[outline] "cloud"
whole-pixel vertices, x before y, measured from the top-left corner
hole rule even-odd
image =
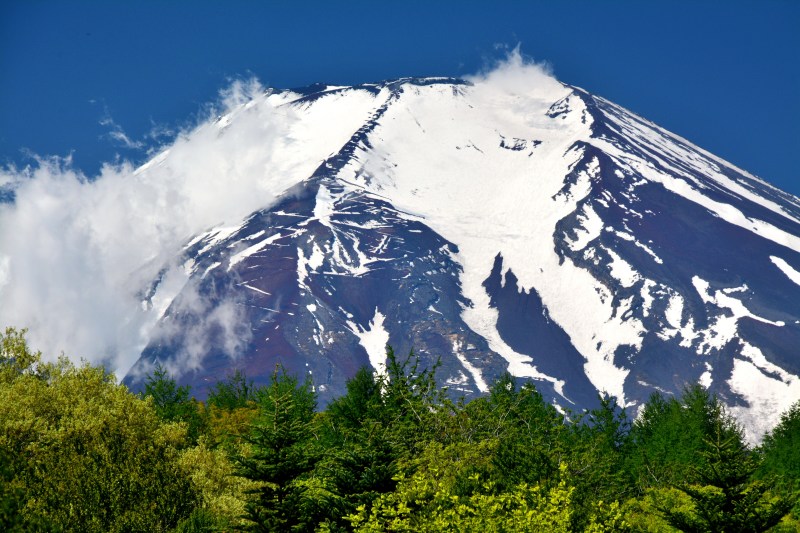
[[[116,123],[111,116],[109,111],[106,107],[103,117],[100,119],[99,124],[110,129],[106,135],[119,144],[126,148],[139,150],[145,148],[146,144],[142,141],[134,141],[125,133],[121,126]]]
[[[174,129],[164,124],[154,122],[151,118],[151,127],[150,131],[146,134],[146,138],[157,142],[166,139],[170,139],[175,137],[176,133]]]
[[[126,161],[104,165],[97,176],[87,176],[73,166],[71,158],[39,157],[29,168],[0,168],[0,185],[13,186],[15,201],[0,204],[0,326],[29,327],[31,344],[52,357],[63,351],[69,356],[104,364],[122,378],[154,335],[176,335],[167,328],[155,329],[165,309],[178,293],[187,302],[192,292],[186,266],[178,260],[182,248],[192,237],[215,227],[238,225],[248,215],[269,205],[288,188],[307,178],[321,161],[338,150],[351,134],[349,126],[331,130],[328,110],[301,122],[308,106],[282,106],[282,95],[265,90],[255,79],[233,81],[220,93],[218,101],[208,106],[196,124],[172,136],[169,145],[156,148],[150,161],[138,169]],[[470,80],[477,85],[486,84],[511,92],[560,86],[545,65],[525,59],[518,46]],[[234,358],[246,340],[236,302],[222,302],[202,309],[207,321],[196,326],[196,343],[185,343],[183,357],[189,367],[203,364],[203,331],[214,330],[220,335],[216,343]],[[103,121],[117,141],[137,149],[142,141],[131,140],[108,115]],[[159,275],[163,281],[150,304],[144,295]],[[168,134],[168,129],[154,125],[152,137]]]
[[[130,149],[141,149],[145,147],[145,143],[142,141],[134,141],[124,132],[120,126],[114,123],[112,119],[109,117],[101,120],[100,124],[110,128],[110,130],[107,134],[108,137],[124,147]]]
[[[113,118],[107,105],[103,103],[103,113],[98,123],[108,129],[108,132],[100,136],[101,139],[110,139],[116,144],[125,148],[132,150],[146,151],[147,155],[154,155],[155,151],[159,148],[158,143],[168,142],[175,139],[177,132],[174,128],[162,123],[157,123],[151,119],[151,126],[149,131],[143,135],[142,140],[136,140],[129,136],[124,130]],[[208,106],[203,114],[204,118],[208,118],[210,111],[214,106]],[[224,94],[227,90],[221,91],[220,100],[224,105]],[[90,99],[88,103],[95,104],[99,103],[94,99]]]
[[[506,45],[497,44],[494,49],[505,52],[501,57],[486,61],[483,69],[474,75],[466,76],[467,80],[475,84],[488,84],[495,88],[513,94],[524,94],[533,90],[549,90],[558,91],[564,86],[554,77],[551,64],[545,62],[537,62],[521,53],[521,45],[517,44],[514,48],[510,48]]]
[[[252,332],[246,318],[245,307],[234,293],[223,295],[218,294],[212,288],[211,293],[201,288],[201,282],[196,278],[192,278],[187,281],[184,277],[179,296],[173,302],[170,315],[160,322],[150,333],[150,339],[153,343],[175,346],[175,351],[169,360],[159,362],[174,376],[179,376],[185,372],[201,369],[209,351],[225,353],[233,359],[237,358],[252,339]],[[132,369],[133,376],[140,379],[153,369],[148,362],[144,361]]]
[[[254,80],[234,82],[221,93],[219,102],[208,108],[205,121],[179,134],[171,145],[163,148],[151,162],[137,169],[127,162],[104,165],[97,176],[89,178],[73,166],[70,158],[38,158],[35,165],[21,169],[10,167],[0,170],[0,183],[15,183],[16,201],[0,205],[0,326],[29,327],[31,344],[52,357],[63,351],[71,357],[104,363],[121,377],[139,356],[159,316],[156,309],[142,309],[142,291],[167,264],[172,277],[183,275],[183,266],[172,263],[187,239],[213,226],[236,222],[273,201],[287,186],[305,177],[297,161],[282,156],[293,144],[291,129],[296,120],[291,110],[276,111],[266,91]],[[224,306],[211,318],[224,326],[221,331],[233,335],[235,314]],[[235,351],[238,339],[227,339],[226,346]]]

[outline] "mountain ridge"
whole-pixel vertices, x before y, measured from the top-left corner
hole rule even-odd
[[[791,278],[800,266],[800,201],[602,98],[552,79],[499,79],[405,79],[379,84],[267,93],[217,121],[220,136],[236,126],[237,114],[255,112],[263,104],[297,114],[293,127],[313,140],[335,129],[345,141],[306,176],[238,225],[216,228],[195,237],[167,271],[186,270],[185,283],[170,301],[141,359],[125,379],[133,387],[156,360],[167,364],[201,392],[212,377],[234,366],[244,366],[253,378],[265,380],[278,361],[297,373],[309,372],[324,402],[342,392],[346,378],[367,363],[380,372],[380,343],[387,340],[400,353],[414,347],[429,364],[442,356],[441,381],[467,397],[482,393],[487,383],[508,370],[520,379],[532,379],[550,401],[569,408],[586,408],[597,391],[610,392],[634,410],[653,391],[679,392],[683,384],[700,381],[722,396],[755,437],[776,422],[776,408],[800,397],[800,364],[792,347],[800,345],[798,284]],[[143,305],[151,306],[161,287],[158,280]],[[350,134],[333,118],[342,116],[355,126]],[[192,335],[205,339],[210,349],[204,352]],[[265,330],[290,330],[275,337]]]

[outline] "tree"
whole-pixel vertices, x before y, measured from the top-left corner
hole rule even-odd
[[[227,410],[233,410],[239,408],[247,407],[257,399],[257,388],[253,386],[253,382],[248,380],[245,372],[238,369],[236,369],[233,374],[228,376],[224,381],[217,382],[214,387],[209,393],[206,404],[210,407]]]
[[[329,527],[345,527],[342,517],[355,511],[358,506],[369,505],[380,495],[393,491],[397,485],[396,476],[400,462],[421,452],[425,445],[439,434],[438,413],[445,397],[434,378],[438,363],[422,370],[422,361],[412,350],[405,359],[399,360],[391,346],[386,346],[386,372],[378,374],[367,368],[361,369],[347,384],[347,393],[330,404],[326,412],[319,418],[321,442],[325,451],[315,470],[315,476],[323,482],[318,488],[325,491],[325,505]]]
[[[376,380],[381,396],[381,407],[376,414],[378,421],[382,423],[390,433],[390,437],[403,453],[414,454],[418,450],[418,444],[425,442],[430,435],[426,431],[436,433],[437,413],[445,398],[444,390],[438,386],[435,375],[440,364],[438,360],[428,368],[422,369],[420,358],[412,349],[404,360],[400,361],[391,346],[386,345],[386,373],[377,375]]]
[[[27,529],[38,529],[33,524],[51,524],[56,529],[91,532],[137,531],[148,532],[168,531],[190,513],[196,502],[195,492],[177,464],[178,449],[185,445],[185,431],[180,425],[163,423],[157,416],[152,405],[131,394],[103,369],[85,364],[78,368],[63,358],[55,363],[45,363],[28,349],[21,334],[7,331],[0,342],[3,347],[3,379],[0,383],[0,448],[14,460],[7,462],[4,487],[23,489],[14,496],[25,498],[21,513]],[[10,344],[15,348],[10,358],[7,348]]]
[[[688,533],[718,533],[763,532],[775,525],[788,513],[792,503],[790,499],[770,497],[768,493],[769,485],[752,478],[758,467],[757,457],[744,443],[741,430],[732,419],[721,408],[713,421],[713,433],[705,438],[703,448],[700,453],[702,460],[695,469],[698,483],[683,483],[675,486],[690,497],[694,505],[692,509],[687,510],[662,507],[661,511],[672,526]]]
[[[500,444],[492,459],[500,474],[500,481],[512,485],[520,483],[535,484],[556,478],[560,463],[566,459],[566,429],[564,416],[546,402],[540,393],[530,383],[518,387],[515,377],[506,374],[493,383],[488,397],[475,399],[464,407],[465,411],[471,420],[469,440],[498,439]]]
[[[644,494],[649,488],[667,486],[696,480],[696,465],[705,441],[713,432],[715,418],[719,416],[722,408],[719,400],[699,384],[685,389],[680,398],[665,398],[657,392],[652,395],[631,427],[627,457],[627,468],[634,480],[639,495]]]
[[[274,371],[270,385],[259,390],[256,401],[259,411],[249,434],[243,438],[249,446],[249,450],[235,457],[237,475],[258,483],[259,487],[249,491],[255,497],[246,504],[245,516],[252,531],[312,531],[317,522],[318,512],[309,508],[313,506],[313,500],[307,499],[308,479],[307,475],[313,468],[315,463],[314,436],[312,432],[312,422],[316,405],[316,396],[309,381],[301,384],[281,367]]]
[[[769,433],[764,437],[760,451],[763,460],[757,476],[766,482],[775,484],[776,488],[784,496],[794,501],[794,506],[791,514],[796,528],[800,528],[800,402],[796,402],[787,412],[782,415],[780,423]]]
[[[26,329],[18,330],[12,327],[6,327],[4,334],[0,332],[0,384],[10,384],[22,375],[31,375],[45,378],[41,374],[40,364],[42,360],[41,352],[33,352],[29,347],[25,338]]]
[[[770,492],[770,484],[756,479],[755,474],[759,467],[760,457],[746,446],[742,430],[715,395],[697,385],[685,389],[681,398],[664,399],[661,395],[653,395],[632,427],[628,456],[630,469],[638,483],[640,494],[650,494],[648,499],[669,524],[683,531],[692,532],[715,532],[764,531],[777,523],[788,510],[790,502]]]
[[[598,397],[599,406],[577,417],[569,427],[566,460],[575,489],[574,497],[576,509],[574,514],[573,529],[579,530],[584,528],[593,511],[593,506],[599,501],[606,502],[623,501],[632,490],[633,481],[624,466],[630,428],[630,423],[623,409],[618,405],[615,397],[603,394]]]
[[[328,479],[332,489],[338,497],[332,502],[336,515],[330,518],[336,520],[353,511],[358,505],[370,503],[379,494],[393,490],[396,484],[393,478],[396,472],[396,462],[400,451],[388,435],[390,418],[385,412],[385,405],[381,390],[381,380],[376,380],[375,375],[370,369],[362,368],[347,384],[347,394],[333,401],[320,419],[321,432],[325,453],[318,465],[319,474]]]
[[[230,456],[230,450],[219,446],[210,448],[207,436],[201,436],[197,445],[182,451],[179,460],[180,466],[191,480],[199,498],[199,506],[193,511],[193,515],[187,518],[183,527],[185,531],[198,530],[201,524],[211,521],[218,530],[227,531],[246,524],[242,518],[245,513],[248,492],[259,487],[257,483],[235,475],[235,465]]]
[[[175,422],[184,422],[187,426],[188,435],[190,443],[195,444],[205,425],[200,409],[199,404],[194,398],[190,398],[190,385],[178,386],[175,380],[171,377],[166,369],[160,363],[155,366],[152,373],[147,376],[145,384],[145,390],[142,395],[143,398],[152,398],[155,410],[159,417],[166,421]]]
[[[218,382],[210,392],[206,402],[205,419],[205,433],[209,440],[207,444],[213,446],[221,445],[229,449],[235,449],[238,445],[240,438],[249,432],[249,428],[258,412],[256,401],[258,396],[258,388],[254,386],[252,381],[249,381],[243,371],[237,370],[223,381]]]
[[[787,488],[795,490],[800,489],[797,485],[800,480],[800,402],[796,402],[787,412],[782,414],[780,422],[773,430],[764,437],[760,451],[763,457],[763,462],[761,469],[762,475],[773,475],[779,477],[782,483],[788,486]]]
[[[487,439],[477,444],[457,443],[445,446],[433,441],[420,456],[409,461],[398,476],[398,484],[395,491],[379,496],[371,507],[361,505],[356,512],[348,517],[355,531],[365,532],[399,531],[418,532],[504,531],[511,532],[564,532],[572,530],[573,489],[565,478],[566,467],[561,465],[557,481],[550,486],[519,483],[502,488],[482,472],[492,469],[491,461],[498,444],[498,439]],[[622,531],[625,525],[617,505],[600,508],[583,530],[591,532]]]
[[[29,497],[25,486],[15,478],[15,472],[20,468],[13,465],[20,459],[15,459],[8,451],[0,446],[0,531],[8,533],[21,533],[31,531],[56,531],[58,530],[41,517],[33,516],[27,516],[24,512],[24,507]]]

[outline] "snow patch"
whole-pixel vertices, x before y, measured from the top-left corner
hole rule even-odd
[[[183,267],[172,267],[163,276],[159,283],[155,292],[150,299],[150,305],[157,319],[161,319],[164,315],[176,296],[182,291],[189,279],[189,275]]]
[[[798,285],[800,285],[800,272],[791,266],[784,260],[778,257],[774,256],[770,256],[770,260],[793,282]]]
[[[246,283],[242,283],[241,285],[249,289],[267,296],[271,296],[271,293],[268,292],[253,286]]]
[[[628,288],[633,286],[638,281],[642,279],[638,272],[626,261],[623,259],[615,252],[609,248],[603,247],[604,250],[608,253],[612,260],[608,265],[610,275],[619,281],[622,287]]]
[[[461,350],[461,344],[459,340],[455,339],[453,341],[453,352],[459,361],[470,374],[479,390],[483,393],[488,392],[489,388],[478,369],[469,362]],[[559,393],[563,395],[560,391]]]
[[[359,338],[359,342],[366,351],[368,355],[370,363],[374,370],[376,375],[386,375],[386,347],[389,342],[389,332],[384,328],[385,317],[376,307],[374,316],[370,321],[368,327],[364,328],[348,320],[346,323],[351,332]]]
[[[229,263],[227,269],[228,272],[236,265],[248,257],[262,250],[277,240],[283,237],[282,233],[277,233],[261,241],[230,257]]]
[[[206,277],[207,274],[212,270],[220,266],[222,262],[214,262],[206,268],[201,277],[201,279]]]
[[[338,197],[331,193],[330,189],[322,183],[317,190],[316,201],[313,213],[314,218],[318,220],[322,224],[330,228],[333,228],[330,218],[335,212],[335,203]]]
[[[204,246],[197,254],[198,258],[221,242],[222,242],[240,230],[243,224],[240,224],[235,226],[221,227],[213,229],[205,233],[200,235],[191,241],[186,245],[186,249],[199,242],[204,242]]]
[[[728,383],[734,393],[741,395],[746,399],[748,406],[734,406],[730,408],[733,415],[744,425],[746,438],[753,445],[759,444],[760,439],[780,421],[780,415],[791,407],[796,398],[800,397],[800,379],[788,373],[768,362],[759,349],[744,342],[741,354],[748,360],[735,358],[733,362],[733,369]]]
[[[491,349],[508,360],[510,373],[557,382],[555,378],[539,373],[530,358],[507,347],[496,330],[497,316],[482,285],[499,253],[503,256],[505,270],[512,269],[522,290],[536,290],[553,321],[565,330],[578,351],[586,358],[585,371],[598,390],[606,390],[624,402],[623,385],[629,371],[614,364],[615,350],[623,344],[640,349],[644,327],[637,319],[622,320],[612,305],[613,295],[588,272],[554,252],[554,236],[557,223],[574,212],[590,192],[601,168],[597,157],[588,157],[579,141],[591,138],[591,119],[581,98],[568,98],[574,89],[560,84],[529,84],[511,91],[480,80],[471,86],[460,87],[461,96],[453,99],[451,87],[432,86],[418,87],[392,102],[366,142],[356,150],[352,163],[340,171],[339,178],[357,187],[390,199],[395,208],[420,220],[459,248],[457,261],[464,267],[460,278],[463,294],[475,305],[463,308],[462,317],[471,329],[487,338]],[[513,151],[487,148],[496,145],[498,130],[508,137],[541,140],[529,157],[514,157]],[[564,190],[565,178],[581,165],[585,165],[568,190]],[[587,210],[585,223],[594,231],[598,221]],[[564,113],[551,113],[554,103],[561,101]],[[468,145],[481,147],[482,151],[457,149]],[[424,119],[423,128],[416,122]]]
[[[601,233],[603,228],[603,221],[590,205],[585,204],[582,209],[581,214],[577,217],[581,225],[580,228],[576,228],[577,235],[575,240],[571,242],[567,242],[568,246],[574,251],[582,250],[593,240],[597,238]]]
[[[726,294],[724,290],[718,290],[711,294],[709,283],[698,276],[694,276],[691,281],[704,303],[711,304],[721,309],[726,309],[728,313],[717,315],[716,319],[710,324],[708,329],[702,332],[705,340],[698,346],[698,353],[708,353],[712,350],[719,350],[737,335],[739,319],[746,317],[768,324],[779,327],[786,326],[783,321],[771,321],[753,314],[746,308],[742,301]]]

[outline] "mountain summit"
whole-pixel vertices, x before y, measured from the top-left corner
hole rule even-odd
[[[441,360],[436,376],[455,396],[475,397],[505,372],[532,382],[558,406],[577,410],[593,406],[599,390],[615,396],[633,413],[655,391],[674,393],[698,381],[720,396],[756,440],[800,394],[800,201],[611,102],[543,75],[533,80],[497,72],[481,79],[414,78],[348,87],[316,85],[301,90],[266,91],[207,126],[210,142],[248,143],[233,160],[204,169],[224,184],[228,174],[269,150],[271,165],[255,178],[260,192],[243,198],[243,205],[259,205],[252,213],[192,236],[141,293],[141,305],[159,318],[145,349],[124,380],[135,388],[158,361],[201,394],[235,367],[260,383],[268,380],[278,362],[295,374],[310,376],[323,404],[345,391],[345,381],[366,364],[382,372],[387,342],[401,354],[413,349],[427,365]],[[138,170],[138,175],[169,167],[180,154],[166,151]],[[262,124],[280,116],[286,131],[272,137]]]

